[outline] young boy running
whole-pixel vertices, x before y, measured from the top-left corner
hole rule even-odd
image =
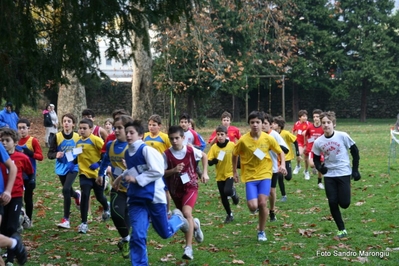
[[[78,163],[81,192],[81,207],[80,207],[82,223],[78,226],[78,232],[84,234],[88,231],[87,218],[89,203],[89,199],[91,190],[92,188],[97,199],[103,207],[102,221],[106,221],[110,216],[110,212],[108,203],[104,193],[104,187],[95,182],[98,176],[99,162],[101,158],[101,149],[103,145],[103,140],[91,133],[93,126],[93,122],[88,119],[82,119],[79,124],[79,132],[81,136],[76,145],[76,149],[81,151],[76,151],[77,157],[74,162]]]
[[[50,144],[50,147],[47,156],[50,160],[56,159],[55,166],[55,172],[58,176],[62,186],[63,202],[63,217],[57,227],[69,229],[70,225],[69,217],[70,217],[71,198],[73,198],[78,209],[80,208],[81,191],[73,189],[73,184],[76,178],[78,171],[78,166],[72,163],[77,155],[72,153],[79,139],[79,135],[73,131],[76,121],[75,115],[68,113],[62,116],[62,131],[57,133]]]
[[[293,169],[293,174],[296,175],[298,174],[300,169],[301,169],[301,161],[304,154],[304,152],[306,148],[304,141],[304,135],[306,130],[310,124],[307,120],[308,118],[307,114],[308,114],[306,110],[301,110],[298,112],[298,116],[299,120],[294,124],[293,130],[292,128],[293,133],[297,136],[297,140],[298,144],[300,157],[297,157],[297,164],[294,170]],[[305,180],[309,180],[310,179],[310,175],[308,171],[308,161],[304,159],[305,165],[305,170],[304,172]]]
[[[272,222],[277,220],[275,213],[276,191],[276,187],[279,179],[283,178],[283,174],[278,170],[283,169],[285,169],[286,173],[285,164],[281,165],[280,169],[279,168],[280,163],[278,155],[274,151],[269,151],[269,153],[273,163],[273,171],[271,185],[269,200],[270,206],[269,213],[270,221]],[[285,157],[285,154],[289,152],[289,148],[281,136],[276,131],[271,128],[272,117],[269,113],[264,113],[264,119],[262,127],[263,131],[273,137],[277,142],[284,153],[280,155]]]
[[[269,154],[270,150],[274,151],[281,159],[281,165],[285,165],[284,156],[282,156],[283,152],[275,139],[262,131],[262,126],[264,118],[263,114],[258,111],[252,111],[248,117],[248,124],[250,125],[251,131],[242,136],[234,148],[232,157],[233,163],[233,172],[234,178],[238,180],[237,163],[238,154],[241,158],[241,180],[245,183],[246,189],[246,193],[247,205],[250,211],[254,214],[259,208],[259,230],[257,235],[258,241],[266,241],[265,227],[267,215],[267,202],[270,192],[272,173],[272,161]],[[285,168],[280,167],[280,172],[286,174]]]
[[[205,184],[209,179],[207,169],[208,164],[206,154],[192,146],[184,145],[184,139],[185,137],[183,128],[179,126],[171,126],[168,131],[168,134],[172,147],[164,152],[165,165],[165,178],[168,189],[177,209],[181,210],[189,224],[189,228],[182,228],[182,230],[185,234],[186,244],[183,256],[183,259],[193,260],[192,238],[194,234],[195,240],[199,243],[203,241],[204,237],[200,227],[200,220],[197,218],[193,218],[192,214],[198,195],[198,185],[196,171],[196,161],[202,160],[203,169],[203,173],[200,180]]]
[[[313,113],[313,124],[311,123],[306,131],[305,136],[305,142],[306,148],[305,155],[305,159],[308,160],[308,164],[313,170],[317,170],[314,167],[313,159],[313,155],[312,148],[315,140],[319,137],[324,133],[322,128],[320,119],[320,115],[323,111],[319,109],[315,109],[312,113]],[[324,189],[324,186],[322,182],[322,177],[321,173],[316,171],[318,175],[317,184],[320,189]],[[321,158],[322,160],[323,162],[323,158]]]
[[[228,197],[232,198],[234,205],[237,205],[239,202],[239,198],[236,192],[234,185],[232,162],[232,154],[235,144],[227,138],[227,128],[224,126],[218,126],[216,129],[216,134],[217,142],[213,145],[211,147],[207,155],[208,157],[208,166],[216,165],[216,177],[217,185],[220,195],[223,206],[227,214],[226,218],[224,223],[229,223],[233,221],[233,214],[231,210],[229,201]]]
[[[126,139],[126,135],[124,125],[134,120],[131,117],[123,115],[116,119],[113,126],[116,140],[108,142],[106,146],[106,152],[103,156],[97,180],[97,185],[103,185],[104,173],[110,165],[111,167],[110,174],[112,183],[126,168],[123,162],[128,144]],[[130,258],[130,253],[129,242],[130,238],[129,233],[130,224],[127,203],[127,194],[128,182],[118,182],[119,186],[111,189],[111,195],[110,199],[111,209],[111,217],[116,228],[122,239],[118,242],[118,246],[121,251],[124,258]]]
[[[17,123],[18,132],[20,135],[20,139],[17,144],[16,149],[22,152],[29,157],[34,170],[33,180],[36,180],[37,165],[36,161],[43,161],[43,155],[41,147],[37,138],[35,138],[29,135],[30,121],[26,119],[19,119]],[[24,185],[25,189],[24,192],[25,214],[24,221],[23,225],[25,229],[31,228],[33,223],[32,219],[33,209],[33,191],[36,186],[36,181],[28,180],[24,175]]]
[[[281,196],[282,194],[281,202],[287,202],[287,197],[285,189],[284,179],[288,181],[292,180],[292,173],[291,160],[295,158],[296,154],[297,157],[300,156],[297,141],[296,142],[297,137],[287,130],[284,129],[285,125],[285,119],[280,116],[278,116],[273,118],[272,128],[277,132],[278,132],[285,142],[289,148],[289,152],[285,155],[285,159],[286,165],[285,163],[287,174],[284,176],[280,175],[278,182],[280,188]],[[295,154],[294,156],[292,147],[294,144],[295,150]]]
[[[240,131],[237,127],[231,126],[231,119],[232,117],[230,113],[226,111],[222,113],[221,118],[222,125],[226,127],[227,129],[227,139],[232,142],[235,143],[240,139],[241,135]],[[208,141],[208,143],[212,145],[213,144],[217,142],[217,132],[215,131],[213,131]]]
[[[27,156],[21,152],[16,151],[16,147],[18,142],[19,137],[17,132],[9,128],[3,128],[1,131],[1,140],[10,158],[17,168],[17,172],[15,180],[9,179],[5,165],[1,164],[2,174],[4,178],[4,182],[7,186],[9,182],[13,184],[11,194],[11,199],[9,203],[2,208],[4,212],[2,216],[1,227],[1,233],[8,236],[16,235],[19,225],[19,219],[21,211],[24,186],[23,176],[25,175],[27,180],[28,185],[34,188],[35,184],[34,175],[34,170],[28,156]],[[13,263],[14,257],[14,249],[7,249],[7,263]]]
[[[360,157],[358,149],[355,143],[347,133],[334,130],[336,123],[335,112],[325,112],[320,115],[321,122],[324,132],[324,134],[315,140],[312,150],[314,156],[313,160],[316,168],[324,177],[325,189],[331,213],[338,228],[337,237],[342,238],[347,236],[347,232],[343,221],[339,207],[346,209],[350,206],[351,188],[350,181],[351,177],[356,181],[360,180],[361,176],[358,170]],[[352,156],[352,167],[351,167],[348,148]],[[321,154],[324,154],[324,164],[321,163]]]
[[[89,109],[86,109],[82,111],[82,119],[88,119],[92,121],[93,123],[93,125],[92,134],[101,138],[104,140],[106,140],[108,136],[108,135],[107,131],[103,128],[97,125],[94,125],[95,118],[95,114],[93,110]]]
[[[164,173],[163,160],[162,156],[159,152],[145,144],[142,140],[144,132],[144,128],[140,121],[136,120],[125,125],[126,138],[128,143],[128,148],[125,153],[126,166],[128,170],[124,171],[123,175],[115,181],[115,185],[119,186],[118,182],[124,181],[129,183],[127,194],[128,198],[128,202],[129,214],[132,230],[130,241],[130,256],[132,265],[148,265],[148,257],[146,245],[149,222],[149,216],[155,230],[161,237],[165,239],[174,235],[182,226],[187,228],[188,223],[179,210],[174,210],[172,216],[168,219],[166,208],[166,199],[164,189],[165,185],[162,178]]]

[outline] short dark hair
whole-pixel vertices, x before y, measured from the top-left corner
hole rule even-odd
[[[82,111],[82,116],[90,115],[91,117],[95,117],[95,114],[93,110],[91,109],[86,109]]]
[[[224,111],[221,116],[221,120],[222,120],[227,117],[228,118],[230,118],[231,120],[232,117],[230,113],[226,111]]]
[[[263,112],[259,111],[252,111],[249,115],[247,121],[248,125],[250,121],[250,120],[256,118],[260,119],[263,123],[264,119],[264,117]]]
[[[266,121],[266,120],[270,123],[268,124],[272,124],[273,120],[273,118],[270,114],[266,113],[263,113],[264,117],[264,120],[262,121]]]
[[[18,143],[19,139],[20,139],[20,137],[17,131],[14,130],[9,128],[2,128],[0,131],[0,136],[2,137],[7,136],[12,138],[15,143]]]
[[[284,129],[286,121],[285,120],[282,116],[278,116],[273,118],[273,122],[277,124],[281,129]]]
[[[127,123],[135,121],[133,119],[133,118],[127,115],[122,115],[118,117],[114,120],[113,124],[115,124],[115,122],[120,121],[122,121],[122,125],[125,126]]]
[[[63,115],[61,121],[62,124],[62,120],[64,119],[64,117],[70,118],[72,120],[73,124],[76,124],[76,120],[77,120],[75,116],[71,113],[67,113]]]
[[[156,114],[154,114],[150,116],[148,120],[148,122],[152,120],[154,122],[160,125],[162,124],[162,120],[160,115]]]
[[[320,115],[323,111],[320,109],[314,109],[312,113],[313,114],[319,114]]]
[[[175,134],[175,133],[179,133],[179,134],[182,138],[184,135],[184,131],[182,127],[181,126],[177,126],[176,125],[169,127],[168,131],[168,135]]]
[[[227,133],[227,128],[225,126],[221,125],[220,125],[216,128],[216,132],[222,132]]]
[[[87,118],[83,119],[82,119],[79,124],[88,124],[89,126],[89,128],[93,128],[93,121],[89,119],[85,119]]]
[[[179,120],[180,121],[184,119],[186,119],[189,123],[190,121],[190,116],[186,113],[184,113],[180,115]]]
[[[128,116],[130,115],[129,112],[124,109],[117,109],[113,111],[112,116],[115,121],[116,116],[121,115],[128,115]]]
[[[28,119],[22,118],[18,120],[17,125],[21,123],[23,123],[27,125],[27,127],[30,127],[30,121]]]
[[[325,117],[327,117],[331,122],[332,120],[333,125],[336,125],[336,116],[334,111],[328,111],[326,112],[322,112],[320,115],[320,120],[321,120]]]
[[[308,112],[305,110],[299,110],[298,115],[299,118],[304,115],[308,115]]]
[[[134,128],[138,134],[140,136],[144,135],[145,130],[143,125],[141,121],[142,120],[135,119],[137,120],[134,120],[130,122],[129,122],[124,125],[126,131],[127,126],[128,127],[134,127]]]

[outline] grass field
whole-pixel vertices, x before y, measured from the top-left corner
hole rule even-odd
[[[337,230],[330,214],[324,190],[318,189],[315,175],[308,181],[304,180],[303,173],[296,175],[290,182],[286,182],[288,201],[284,203],[277,202],[277,221],[266,225],[267,242],[259,243],[256,238],[258,217],[250,214],[246,206],[244,187],[241,183],[236,186],[241,198],[240,204],[232,207],[235,219],[233,223],[224,226],[225,213],[220,201],[214,177],[214,167],[210,168],[210,183],[200,186],[199,197],[193,216],[200,218],[206,241],[200,244],[194,244],[194,261],[183,261],[181,257],[183,253],[184,235],[180,232],[170,239],[162,240],[150,227],[148,239],[148,252],[151,265],[286,265],[341,265],[365,263],[371,265],[399,265],[398,220],[399,184],[399,160],[394,160],[388,176],[389,130],[395,121],[381,120],[371,120],[367,123],[360,123],[354,120],[338,120],[337,130],[347,131],[355,141],[360,151],[360,171],[363,178],[357,182],[352,182],[352,202],[350,207],[342,212],[349,238],[338,241],[333,238]],[[111,221],[104,223],[100,219],[102,211],[95,199],[92,206],[95,211],[95,220],[89,224],[89,231],[87,235],[78,234],[76,228],[80,222],[80,213],[72,207],[71,222],[72,229],[66,230],[57,229],[56,225],[62,217],[62,197],[60,183],[53,170],[54,162],[46,159],[38,164],[38,183],[35,193],[34,227],[23,232],[24,241],[30,252],[28,265],[130,265],[130,260],[123,260],[116,245],[119,239],[118,234]],[[208,127],[198,130],[205,138],[209,136],[217,122],[210,122]],[[241,124],[242,133],[248,131],[247,125]]]

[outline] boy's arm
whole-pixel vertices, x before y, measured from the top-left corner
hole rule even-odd
[[[8,159],[4,164],[8,170],[8,181],[3,193],[0,196],[3,202],[3,205],[7,205],[10,202],[11,198],[11,192],[15,182],[17,173],[17,168],[10,158],[8,158]]]
[[[101,138],[105,141],[107,139],[108,135],[107,131],[105,129],[101,127],[100,128],[100,134]]]
[[[35,138],[34,137],[32,141],[33,151],[34,149],[33,157],[35,160],[42,161],[44,157],[43,158],[43,153],[40,145],[37,139]]]
[[[136,183],[142,187],[143,187],[155,181],[163,176],[164,172],[164,163],[163,159],[161,155],[158,151],[153,148],[147,146],[145,147],[144,147],[142,152],[146,162],[147,167],[148,165],[148,170],[145,171],[140,174],[139,174],[132,179],[126,179],[127,181],[131,181],[134,183]]]
[[[208,171],[207,173],[208,161],[207,156],[203,151],[202,153],[202,157],[201,159],[203,167],[203,173],[201,177],[201,180],[203,183],[207,183],[209,180]]]
[[[239,179],[238,176],[239,178],[237,170],[238,159],[238,156],[233,154],[232,156],[233,172],[233,177],[235,182],[237,183]]]
[[[350,151],[352,156],[352,176],[355,181],[357,181],[361,179],[361,177],[358,169],[359,167],[360,156],[359,155],[359,151],[355,143],[350,147]]]
[[[285,165],[285,154],[286,153],[282,152],[279,154],[280,160],[279,172],[283,174],[284,176],[287,175],[287,171]]]
[[[49,143],[50,145],[47,156],[49,160],[50,159],[56,159],[57,157],[57,135],[55,135],[54,138],[53,138],[51,143]]]

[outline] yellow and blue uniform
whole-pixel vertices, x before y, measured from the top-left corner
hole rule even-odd
[[[99,171],[100,175],[105,172],[107,167],[110,165],[112,169],[112,182],[119,176],[117,175],[115,169],[118,168],[122,170],[121,174],[126,168],[124,164],[123,165],[123,161],[125,154],[125,152],[128,146],[128,142],[122,142],[118,140],[114,140],[116,141],[111,141],[106,144],[106,153],[104,154],[100,169]],[[124,181],[122,181],[120,185],[119,190],[121,192],[126,192],[127,190],[128,183]]]
[[[159,134],[155,136],[152,136],[150,132],[148,132],[144,134],[143,141],[149,146],[154,148],[162,154],[168,149],[171,147],[171,144],[167,134],[163,133],[164,132],[159,132]]]
[[[90,165],[94,163],[99,162],[101,158],[101,150],[104,143],[101,138],[91,134],[88,138],[84,139],[83,138],[79,139],[76,145],[77,148],[82,147],[82,153],[78,155],[79,175],[83,175],[87,177],[87,178],[91,178],[95,179],[97,178],[99,169],[98,168],[94,170],[90,169]]]
[[[76,144],[80,138],[78,134],[74,132],[73,133],[72,138],[68,139],[65,138],[62,132],[58,132],[56,135],[57,147],[57,152],[60,151],[64,153],[70,152],[73,154],[73,150],[76,146]],[[66,156],[64,156],[61,158],[56,159],[55,169],[55,173],[60,176],[64,176],[65,175],[70,171],[68,168],[69,164],[67,159]],[[77,173],[78,169],[77,164],[74,169]],[[76,158],[76,155],[73,155],[73,157]]]
[[[249,132],[242,136],[236,145],[233,151],[233,155],[237,156],[240,155],[241,163],[241,179],[244,183],[253,181],[257,181],[265,179],[272,179],[272,169],[273,163],[269,153],[270,150],[274,151],[276,154],[280,154],[282,150],[275,139],[263,131],[257,140],[253,139]],[[257,149],[263,152],[264,156],[261,160],[254,154]]]

